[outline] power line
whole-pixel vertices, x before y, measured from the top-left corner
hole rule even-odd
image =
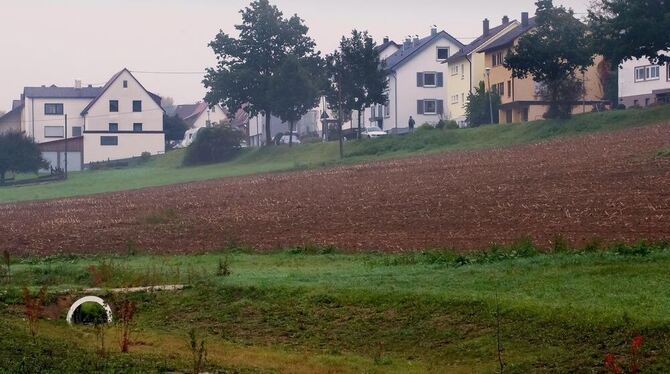
[[[142,74],[152,74],[173,75],[203,75],[207,73],[203,71],[195,72],[197,71],[195,71],[131,71],[131,73]]]

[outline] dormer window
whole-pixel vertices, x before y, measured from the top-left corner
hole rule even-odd
[[[447,60],[449,57],[449,48],[447,47],[437,47],[437,60],[442,61]]]

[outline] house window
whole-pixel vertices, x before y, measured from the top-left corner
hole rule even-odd
[[[141,123],[134,123],[133,126],[133,131],[136,132],[143,132],[143,124]]]
[[[464,80],[465,78],[465,73],[464,64],[461,64],[461,80]]]
[[[211,108],[211,112],[214,113],[216,112],[216,105]]]
[[[73,128],[72,126],[72,137],[81,137],[82,135],[82,127],[78,126],[74,126]]]
[[[437,84],[437,74],[435,73],[424,73],[424,87],[435,87]]]
[[[442,60],[440,61],[447,60],[449,57],[449,48],[447,47],[438,47],[437,50],[437,60]]]
[[[125,80],[123,82],[123,88],[128,88],[128,82],[129,81]]]
[[[511,80],[507,82],[507,96],[510,97],[511,97],[512,91],[512,84]]]
[[[118,100],[110,100],[109,103],[109,111],[112,112],[119,112],[119,104]]]
[[[494,67],[498,66],[503,65],[505,55],[503,51],[499,51],[501,52],[497,52],[493,53],[492,58],[492,66]]]
[[[454,65],[452,66],[451,67],[451,74],[452,76],[460,74],[459,73],[459,65]]]
[[[109,133],[118,132],[118,123],[109,123],[108,128]]]
[[[667,80],[670,81],[670,64],[668,64],[667,67]]]
[[[44,129],[45,138],[64,138],[65,134],[64,133],[64,127],[62,126],[45,126]]]
[[[465,95],[463,92],[461,95],[461,102],[465,104]]]
[[[635,82],[639,82],[656,80],[660,80],[660,66],[656,65],[650,66],[635,67]]]
[[[64,105],[62,104],[58,104],[47,103],[44,107],[44,111],[45,115],[63,115],[64,113]]]
[[[133,101],[133,112],[142,112],[142,101],[138,100],[134,100],[136,101]]]
[[[437,105],[436,100],[424,100],[424,114],[437,114]]]
[[[101,146],[118,146],[118,137],[116,136],[101,136],[100,141]]]
[[[385,118],[389,118],[390,116],[390,106],[388,102],[384,107],[384,116]]]
[[[493,92],[499,95],[500,96],[504,96],[505,90],[505,84],[503,83],[497,83],[499,84],[494,84],[492,88]]]
[[[459,102],[459,95],[453,95],[451,98],[452,105],[453,104],[455,104]]]

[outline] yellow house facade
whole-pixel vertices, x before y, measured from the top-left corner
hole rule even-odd
[[[506,55],[516,44],[521,36],[535,28],[535,18],[529,18],[527,13],[522,13],[522,20],[519,25],[484,48],[480,49],[479,54],[484,58],[484,82],[488,90],[495,92],[501,96],[501,105],[499,109],[499,123],[516,123],[543,119],[549,104],[537,95],[539,83],[535,82],[532,77],[521,79],[514,78],[511,71],[503,66]],[[604,88],[597,68],[602,62],[603,58],[598,56],[591,67],[583,74],[577,74],[583,80],[585,89],[581,100],[573,105],[573,114],[591,111],[595,105],[604,104]]]
[[[484,19],[483,26],[482,35],[453,55],[447,61],[448,65],[447,82],[447,86],[449,90],[449,95],[447,103],[448,107],[449,119],[455,121],[462,127],[467,126],[466,110],[466,106],[468,95],[473,92],[485,78],[485,55],[478,52],[518,26],[519,22],[515,20],[510,22],[509,17],[503,17],[501,25],[491,28],[489,19]]]

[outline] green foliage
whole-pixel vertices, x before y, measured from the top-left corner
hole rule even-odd
[[[660,51],[670,50],[670,37],[667,32],[657,32],[670,29],[670,2],[663,0],[597,0],[589,11],[589,18],[591,26],[591,31],[596,39],[594,44],[598,53],[602,54],[612,61],[613,65],[617,66],[626,60],[633,58],[649,58],[653,64],[663,64],[670,61],[670,57]]]
[[[320,98],[320,78],[315,74],[319,67],[314,65],[318,62],[302,61],[297,57],[293,55],[287,55],[273,78],[270,90],[275,98],[273,108],[273,112],[283,121],[289,123],[289,134],[294,133],[294,125],[308,112],[318,105]],[[290,136],[289,146],[292,146],[294,136]]]
[[[554,6],[552,0],[538,0],[537,5],[536,27],[520,38],[516,46],[507,56],[504,64],[506,68],[511,69],[514,78],[522,79],[531,76],[536,82],[540,82],[545,86],[544,95],[550,102],[550,108],[547,114],[547,118],[568,118],[571,114],[571,107],[569,103],[574,100],[575,90],[576,72],[583,72],[593,64],[594,49],[585,25],[575,18],[573,10],[560,6]],[[566,109],[569,105],[570,111]]]
[[[22,173],[26,173],[30,172],[37,173],[39,169],[48,167],[48,163],[43,159],[37,144],[30,138],[21,133],[15,132],[0,133],[0,184],[4,183],[7,172]]]
[[[244,138],[244,134],[240,131],[228,125],[220,125],[214,127],[201,129],[196,139],[188,148],[184,160],[184,165],[192,165],[205,164],[226,161],[231,159],[237,155],[241,149],[241,144]]]
[[[242,23],[235,26],[239,35],[236,39],[222,30],[209,45],[215,53],[218,62],[216,67],[208,69],[203,83],[208,90],[205,100],[211,104],[223,103],[232,114],[243,107],[250,115],[264,114],[266,118],[265,130],[267,145],[272,144],[272,135],[270,127],[270,120],[274,110],[276,97],[271,89],[274,77],[282,66],[289,53],[299,60],[318,60],[318,54],[314,51],[315,43],[307,34],[308,28],[296,14],[287,19],[277,7],[270,4],[268,0],[253,0],[250,5],[241,11]]]
[[[487,91],[485,87],[485,83],[481,81],[473,94],[469,92],[466,105],[466,115],[468,123],[470,127],[478,127],[487,124],[498,123],[499,117],[499,107],[501,103],[501,97],[496,93]],[[493,116],[493,122],[491,122],[491,113]]]
[[[178,116],[170,116],[164,113],[163,118],[163,127],[165,134],[166,141],[181,141],[184,137],[185,133],[190,127]]]

